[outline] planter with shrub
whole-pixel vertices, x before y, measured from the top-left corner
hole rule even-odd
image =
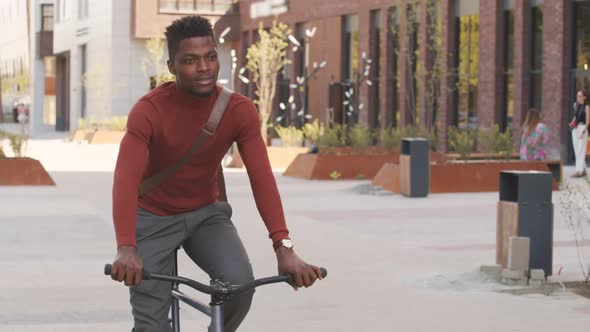
[[[26,136],[10,133],[0,132],[0,186],[35,185],[56,185],[51,177],[39,161],[31,158],[24,157],[22,153],[26,140]],[[9,157],[5,153],[2,142],[6,139],[9,141],[9,145],[12,152],[13,156]]]
[[[562,160],[528,161],[515,160],[512,151],[512,137],[509,130],[502,134],[496,126],[490,129],[482,130],[458,130],[454,128],[449,128],[449,144],[453,152],[443,163],[430,163],[430,193],[475,192],[493,192],[499,190],[499,175],[501,171],[514,170],[525,170],[548,171],[554,175],[554,182],[553,187],[556,191],[562,176]],[[383,166],[373,180],[372,184],[396,193],[400,193],[400,171],[399,164],[390,163]],[[482,153],[474,153],[477,142]]]

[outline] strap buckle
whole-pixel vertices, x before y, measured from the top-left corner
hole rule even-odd
[[[202,129],[202,131],[211,136],[215,133],[215,131],[210,129],[209,127],[208,129],[208,124],[205,124]]]

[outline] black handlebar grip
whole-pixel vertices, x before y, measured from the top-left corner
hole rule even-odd
[[[320,268],[322,275],[322,279],[327,277],[327,271],[326,269],[322,267],[323,268]]]
[[[104,268],[104,274],[110,276],[112,272],[112,265],[110,264],[106,264]],[[145,280],[149,280],[151,277],[150,273],[144,270],[142,272],[142,279]]]

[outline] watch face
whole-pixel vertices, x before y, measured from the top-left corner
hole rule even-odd
[[[292,248],[293,246],[293,242],[289,239],[283,239],[282,241],[282,245],[287,248]]]

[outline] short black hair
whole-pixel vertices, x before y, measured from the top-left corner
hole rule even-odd
[[[166,29],[165,35],[167,39],[168,49],[170,59],[173,60],[175,55],[178,50],[180,42],[184,39],[195,37],[211,36],[214,43],[215,43],[215,38],[213,28],[211,22],[205,17],[194,15],[189,15],[173,21]]]

